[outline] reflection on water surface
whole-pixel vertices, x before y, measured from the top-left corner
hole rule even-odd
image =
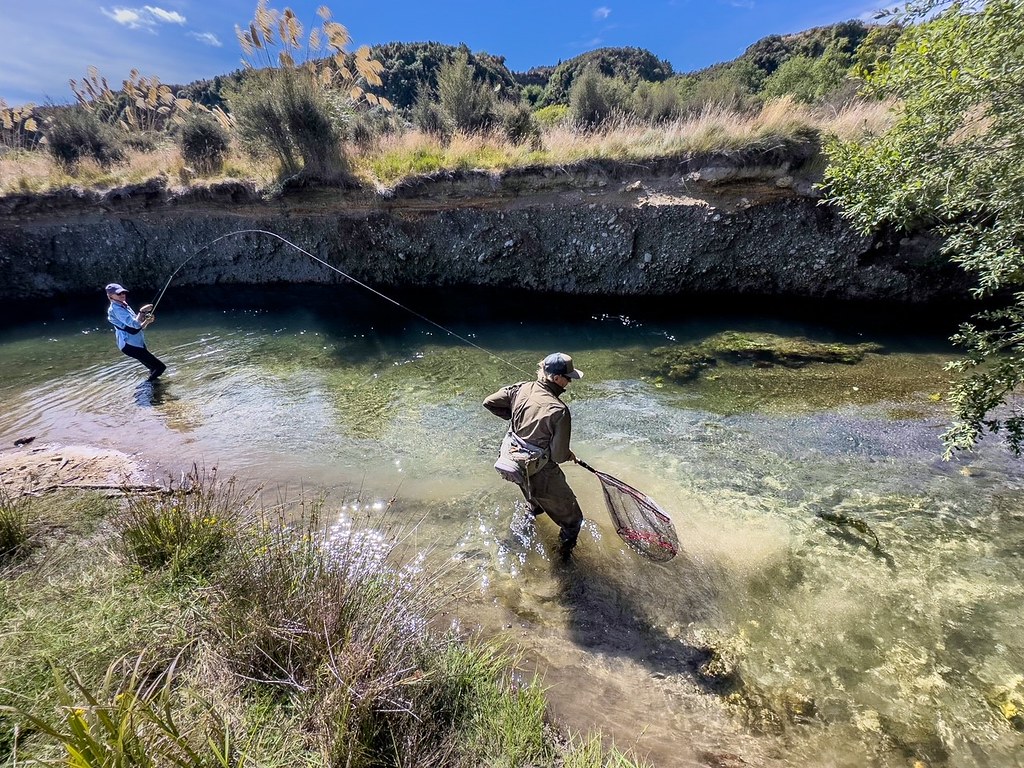
[[[1024,744],[1013,707],[1024,709],[1024,602],[1020,587],[1024,532],[1024,467],[992,443],[954,462],[941,462],[943,363],[951,355],[939,338],[893,338],[875,328],[829,328],[796,318],[689,316],[543,300],[529,307],[511,297],[449,293],[406,297],[406,303],[501,357],[490,357],[395,309],[352,291],[169,294],[147,338],[170,368],[163,384],[144,384],[142,367],[118,354],[103,321],[103,302],[60,317],[9,325],[0,336],[0,443],[33,434],[38,441],[96,445],[138,453],[158,476],[194,462],[285,487],[330,488],[338,499],[399,500],[387,515],[410,529],[411,543],[456,564],[455,575],[474,584],[457,606],[463,621],[516,640],[548,684],[556,716],[582,729],[593,724],[662,765],[736,764],[794,766],[1019,765]],[[649,493],[674,517],[685,553],[666,565],[646,563],[624,549],[607,522],[597,481],[582,469],[566,469],[589,518],[572,566],[553,561],[554,525],[525,515],[516,490],[490,470],[503,425],[478,405],[487,393],[530,372],[540,357],[557,348],[571,353],[588,375],[570,389],[577,454]],[[724,330],[750,330],[836,341],[882,343],[884,351],[855,366],[810,365],[802,369],[723,367],[683,385],[640,377],[651,348],[693,342]],[[830,522],[828,517],[861,520],[880,544],[858,527]]]

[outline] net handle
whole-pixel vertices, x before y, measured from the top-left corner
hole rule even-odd
[[[595,474],[600,474],[597,470],[582,460],[574,456],[573,460],[576,464],[585,469]]]

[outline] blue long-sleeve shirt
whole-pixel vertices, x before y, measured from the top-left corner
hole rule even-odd
[[[128,305],[112,301],[107,311],[107,320],[115,327],[116,342],[119,349],[123,350],[126,345],[138,347],[145,347],[144,334],[134,312]]]

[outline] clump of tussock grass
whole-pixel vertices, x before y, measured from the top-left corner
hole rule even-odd
[[[120,162],[124,159],[123,143],[121,137],[113,127],[101,121],[97,115],[81,107],[72,107],[55,114],[49,121],[45,130],[48,150],[57,162],[68,169],[74,169],[82,159],[90,158],[105,168]]]
[[[234,478],[224,481],[217,477],[215,468],[209,472],[194,468],[179,484],[171,483],[167,493],[158,496],[130,494],[122,512],[115,517],[115,525],[120,537],[120,549],[129,560],[145,571],[167,569],[173,579],[206,579],[217,566],[230,541],[240,526],[245,524],[257,492],[243,490]]]
[[[578,734],[571,736],[563,757],[562,768],[654,768],[652,764],[638,758],[628,750],[624,752],[613,746],[606,748],[600,733],[591,733],[585,736]]]
[[[544,735],[544,698],[537,682],[514,678],[515,656],[487,643],[464,643],[451,633],[433,628],[445,598],[441,574],[428,572],[422,555],[402,561],[391,540],[377,532],[345,525],[323,526],[321,500],[308,505],[299,519],[281,527],[265,520],[226,561],[228,567],[219,575],[211,618],[219,654],[232,674],[287,701],[301,695],[303,717],[311,739],[329,765],[478,765],[483,757],[518,756],[511,766],[549,758],[551,747]]]
[[[0,570],[17,560],[28,550],[31,540],[31,532],[29,506],[25,497],[17,498],[4,487],[0,485]]]
[[[876,101],[866,101],[858,100],[847,103],[840,109],[830,111],[822,117],[822,130],[844,140],[857,140],[867,136],[876,136],[886,131],[893,124],[896,114],[896,104],[892,100]]]

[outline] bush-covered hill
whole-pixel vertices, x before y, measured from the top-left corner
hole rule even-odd
[[[767,36],[750,45],[740,57],[691,73],[674,73],[672,64],[639,47],[600,48],[552,65],[534,67],[526,72],[513,72],[506,66],[504,56],[436,42],[391,42],[372,47],[373,56],[383,64],[382,86],[375,90],[399,109],[411,108],[421,90],[436,88],[438,70],[462,51],[475,71],[475,78],[493,88],[502,98],[516,100],[525,94],[534,105],[568,104],[573,83],[588,69],[596,70],[601,76],[621,81],[633,88],[642,83],[670,82],[684,96],[733,104],[761,91],[772,76],[782,70],[783,90],[786,82],[808,77],[798,70],[819,61],[819,69],[832,69],[831,76],[822,78],[832,83],[852,66],[870,66],[891,47],[899,33],[899,27],[871,25],[858,21],[849,21],[792,34]],[[182,86],[181,94],[210,107],[222,105],[225,89],[237,89],[248,75],[243,70]]]

